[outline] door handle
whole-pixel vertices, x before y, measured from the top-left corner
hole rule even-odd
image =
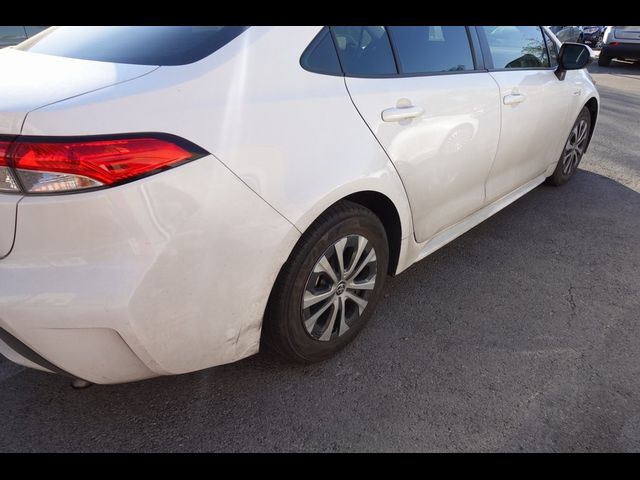
[[[510,94],[503,97],[503,103],[506,105],[512,105],[521,103],[525,101],[526,100],[526,96],[520,93],[512,93],[514,94]]]
[[[382,113],[382,120],[386,122],[396,122],[407,119],[412,119],[417,117],[423,114],[423,110],[421,107],[411,106],[405,107],[397,107],[386,109]]]

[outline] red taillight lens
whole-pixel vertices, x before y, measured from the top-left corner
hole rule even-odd
[[[7,152],[11,142],[8,141],[4,141],[0,140],[0,167],[4,166],[8,166],[7,156]]]
[[[613,46],[617,46],[621,43],[619,42],[611,42],[611,44],[609,45]]]
[[[12,142],[8,141],[0,140],[0,192],[16,193],[20,190],[8,164],[8,149]]]
[[[108,186],[149,175],[199,157],[206,153],[194,145],[180,139],[171,139],[147,137],[60,141],[34,140],[32,136],[23,139],[19,139],[8,147],[9,162],[27,193],[42,193],[63,192]]]

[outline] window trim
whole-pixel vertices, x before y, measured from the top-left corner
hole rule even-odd
[[[474,58],[476,70],[487,71],[487,68],[484,55],[481,46],[479,37],[475,26],[466,26]]]
[[[558,67],[529,67],[507,68],[494,68],[493,59],[484,29],[480,26],[476,26],[475,28],[480,40],[480,44],[488,71],[489,72],[518,71],[555,71]],[[536,26],[543,36],[542,40],[544,41],[544,32],[541,26]],[[550,60],[545,41],[545,49],[550,64]]]

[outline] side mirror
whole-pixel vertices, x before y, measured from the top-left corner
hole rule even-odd
[[[583,69],[592,62],[592,54],[591,50],[588,46],[578,43],[566,42],[562,44],[559,52],[558,61],[559,65],[555,72],[557,77],[561,80],[564,80],[566,70],[576,70]]]

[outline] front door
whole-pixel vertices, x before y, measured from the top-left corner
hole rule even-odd
[[[493,201],[540,176],[560,155],[563,143],[568,134],[566,117],[575,98],[572,91],[573,83],[558,78],[550,61],[546,43],[540,27],[526,26],[484,26],[478,28],[485,55],[494,64],[489,73],[499,85],[502,114],[500,140],[497,154],[486,184],[487,203]]]

